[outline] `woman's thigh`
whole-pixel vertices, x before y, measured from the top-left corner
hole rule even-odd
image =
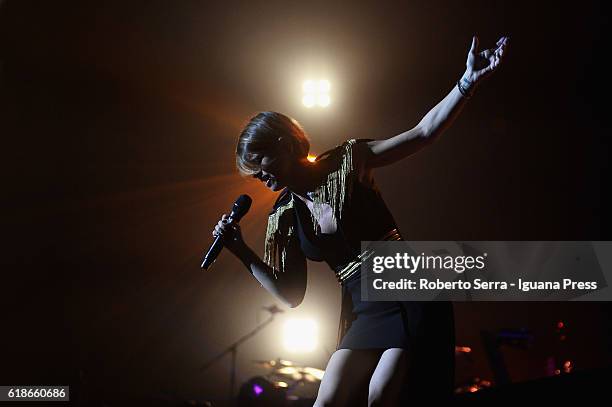
[[[372,375],[369,386],[368,405],[385,406],[394,406],[399,405],[401,392],[409,371],[410,355],[408,349],[394,348],[389,348],[383,352],[377,365]]]
[[[377,365],[383,350],[371,349],[363,350],[339,349],[333,353],[328,363],[320,385],[316,401],[313,407],[331,406],[366,405],[368,384],[372,374]]]

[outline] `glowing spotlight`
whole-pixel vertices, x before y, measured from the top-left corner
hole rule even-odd
[[[330,90],[330,82],[327,80],[320,80],[318,84],[318,88],[320,92],[329,92]]]
[[[313,107],[316,103],[316,98],[314,94],[306,94],[305,96],[304,94],[302,101],[304,105],[305,106],[309,108]]]
[[[317,81],[311,80],[306,80],[303,84],[304,95],[302,99],[302,103],[308,108],[310,108],[316,105],[321,107],[325,107],[329,106],[331,102],[331,98],[329,94],[331,86],[329,80],[321,80]]]
[[[317,89],[317,86],[314,80],[308,80],[303,83],[303,89],[304,93],[315,93]]]
[[[317,328],[315,322],[310,319],[290,319],[285,323],[284,330],[284,345],[286,349],[292,352],[309,352],[314,350],[317,345]]]
[[[330,104],[331,100],[329,95],[327,94],[319,94],[317,100],[317,104],[322,107],[326,107]]]
[[[314,162],[316,158],[316,156],[312,154],[308,154],[307,159],[310,162]]]

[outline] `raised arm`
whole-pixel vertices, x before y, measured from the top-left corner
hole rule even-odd
[[[430,110],[414,128],[392,137],[380,140],[373,140],[366,143],[368,147],[366,162],[366,167],[373,168],[389,165],[410,155],[436,140],[453,122],[481,80],[489,76],[500,64],[509,42],[509,37],[501,37],[494,48],[478,51],[478,38],[474,35],[466,63],[466,70],[452,90],[434,107]]]

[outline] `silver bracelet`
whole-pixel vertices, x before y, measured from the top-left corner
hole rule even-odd
[[[461,94],[468,99],[472,97],[474,92],[474,88],[473,83],[462,77],[457,82],[457,86]]]

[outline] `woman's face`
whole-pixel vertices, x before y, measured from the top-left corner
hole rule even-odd
[[[283,154],[279,155],[264,155],[261,162],[261,169],[259,173],[253,175],[254,178],[259,179],[270,189],[273,191],[278,191],[285,187],[290,180],[291,176],[290,156],[287,154]]]

